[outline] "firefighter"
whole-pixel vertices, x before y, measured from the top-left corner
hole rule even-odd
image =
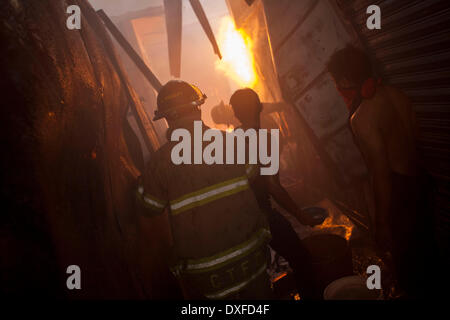
[[[280,183],[279,179],[279,175],[268,176],[258,175],[259,170],[258,166],[248,166],[249,173],[248,175],[260,207],[267,215],[272,237],[270,245],[274,250],[286,259],[293,270],[297,288],[302,299],[321,299],[321,293],[317,292],[312,281],[313,277],[313,270],[309,253],[303,245],[289,222],[285,217],[272,207],[270,197],[274,200],[291,214],[295,216],[298,221],[304,225],[314,226],[323,222],[323,219],[311,217],[307,215],[300,209]],[[250,129],[260,130],[260,116],[262,109],[262,104],[256,92],[249,88],[245,88],[236,91],[229,100],[236,117],[242,124],[241,128],[245,130]]]
[[[194,121],[201,121],[200,107],[207,98],[198,88],[183,81],[169,81],[160,91],[157,98],[157,109],[154,120],[165,118],[168,123],[169,142],[156,151],[141,178],[137,193],[143,215],[150,217],[161,215],[167,209],[172,241],[173,262],[169,268],[177,278],[186,299],[269,299],[271,294],[270,283],[267,273],[268,242],[271,236],[265,219],[249,186],[245,165],[210,164],[187,164],[175,165],[171,160],[171,151],[176,142],[170,141],[171,132],[177,129],[185,129],[190,131],[193,137]],[[153,223],[146,219],[141,223]]]

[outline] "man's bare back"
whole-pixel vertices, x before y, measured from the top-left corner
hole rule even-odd
[[[372,99],[364,99],[359,107],[351,118],[351,125],[370,170],[374,161],[380,161],[382,157],[387,157],[387,161],[390,171],[409,176],[415,176],[418,171],[418,164],[416,146],[417,128],[415,114],[410,102],[408,98],[399,90],[390,86],[379,86],[375,95]],[[377,155],[376,152],[383,153]]]

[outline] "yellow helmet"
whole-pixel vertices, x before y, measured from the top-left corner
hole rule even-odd
[[[176,118],[192,112],[198,110],[199,106],[203,104],[207,96],[200,91],[197,87],[181,80],[171,80],[162,87],[157,96],[157,105],[158,109],[155,112],[155,116],[152,120],[158,120],[164,118]]]

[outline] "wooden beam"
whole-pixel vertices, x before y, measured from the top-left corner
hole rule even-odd
[[[169,54],[169,60],[170,72],[172,76],[179,78],[181,71],[181,60],[182,38],[182,5],[181,0],[164,0],[165,15],[166,15],[165,19],[166,23],[167,35]]]
[[[133,48],[119,30],[110,19],[103,10],[99,10],[97,13],[104,23],[107,28],[131,59],[158,93],[162,86],[162,84]]]
[[[133,115],[135,118],[144,141],[146,147],[151,155],[160,146],[152,123],[140,104],[136,103],[137,98],[130,89],[129,84],[122,69],[120,67],[119,62],[114,52],[114,48],[110,40],[106,39],[107,35],[106,30],[101,34],[104,41],[105,47],[117,72],[117,73],[126,93]],[[126,40],[120,32],[114,25],[104,12],[103,10],[99,10],[97,13],[103,21],[108,21],[108,25],[118,32],[116,35],[120,35],[139,59],[137,61],[142,62],[151,74],[154,76],[145,64]],[[155,76],[155,81],[151,82],[155,89],[159,90],[162,86],[158,79]],[[98,30],[99,33],[102,30]]]
[[[190,0],[191,5],[202,27],[211,43],[213,47],[215,54],[217,54],[220,59],[222,59],[222,56],[209,22],[201,4],[199,0]]]

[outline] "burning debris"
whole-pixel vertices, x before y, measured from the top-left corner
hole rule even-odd
[[[334,206],[333,206],[329,200],[325,200],[319,204],[327,208],[328,212],[328,216],[322,224],[317,226],[312,229],[312,234],[321,233],[328,233],[337,235],[342,237],[349,241],[352,235],[352,232],[354,228],[354,224],[350,220],[348,217],[343,214]]]
[[[345,215],[328,199],[325,199],[314,205],[318,207],[325,208],[328,215],[323,223],[314,227],[309,227],[301,225],[296,220],[292,218],[280,207],[273,203],[277,209],[284,213],[293,225],[297,233],[301,239],[311,236],[321,234],[333,234],[342,237],[349,242],[354,232],[355,226],[349,218]],[[295,190],[295,188],[288,188],[291,192]]]

